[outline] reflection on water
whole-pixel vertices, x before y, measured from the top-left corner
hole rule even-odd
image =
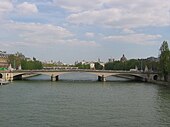
[[[160,86],[146,83],[130,82],[126,82],[124,79],[122,83],[119,78],[110,77],[109,82],[96,82],[97,78],[95,75],[77,74],[68,74],[66,75],[61,75],[60,78],[61,80],[57,82],[51,82],[50,77],[46,76],[42,76],[34,77],[28,81],[16,81],[8,85],[4,86],[0,86],[0,127],[43,127],[111,127],[115,126],[120,127],[170,127],[170,88]]]

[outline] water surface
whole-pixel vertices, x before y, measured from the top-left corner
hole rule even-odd
[[[96,82],[96,76],[93,75],[91,76],[83,74],[68,74],[60,76],[60,81],[56,82],[50,82],[50,77],[44,76],[35,77],[30,80],[24,81],[15,81],[8,85],[0,86],[0,127],[115,127],[170,127],[170,88],[165,88],[167,87],[152,84],[137,82],[131,82],[117,78],[108,78],[107,81],[109,82]]]

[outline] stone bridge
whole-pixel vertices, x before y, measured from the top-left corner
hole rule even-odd
[[[0,74],[0,78],[2,78],[6,80],[11,81],[18,79],[22,79],[24,75],[25,75],[29,76],[39,74],[43,75],[47,75],[51,77],[51,81],[58,81],[59,79],[59,75],[76,72],[87,73],[96,75],[98,77],[98,81],[106,81],[106,78],[110,76],[116,76],[130,79],[142,81],[148,82],[146,81],[151,81],[160,79],[158,73],[144,72],[140,72],[136,71],[136,72],[127,71],[103,70],[98,70],[80,69],[74,69],[76,70],[70,69],[65,69],[63,70],[25,70],[7,71],[1,71]]]

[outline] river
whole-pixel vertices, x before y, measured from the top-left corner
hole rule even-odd
[[[170,88],[163,86],[153,84],[138,82],[134,82],[114,77],[107,78],[107,82],[100,82],[96,81],[97,77],[93,75],[90,75],[78,73],[73,74],[68,74],[60,76],[60,81],[55,82],[51,82],[47,76],[42,76],[34,77],[28,80],[24,81],[14,81],[8,85],[0,86],[0,127],[170,127]]]

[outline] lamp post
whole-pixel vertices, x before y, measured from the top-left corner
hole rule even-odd
[[[16,69],[16,61],[14,59],[14,69]]]
[[[141,60],[141,72],[143,72],[143,66],[142,68],[143,64],[142,66],[143,62],[142,64],[142,58]]]

